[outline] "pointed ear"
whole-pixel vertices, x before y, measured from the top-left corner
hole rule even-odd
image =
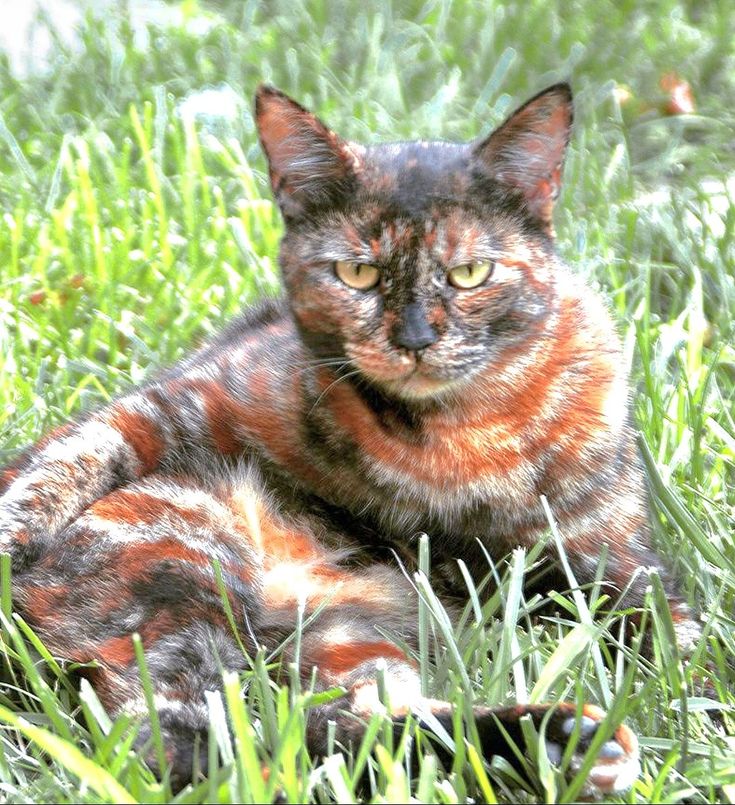
[[[520,191],[530,212],[540,221],[549,234],[553,233],[552,220],[553,204],[559,194],[563,161],[570,136],[573,119],[572,93],[569,84],[563,83],[552,86],[541,92],[512,114],[498,129],[474,148],[473,155],[484,173],[499,182]]]
[[[255,120],[261,144],[268,160],[271,185],[285,218],[294,218],[304,214],[309,208],[337,203],[341,195],[350,190],[360,169],[359,147],[344,141],[322,123],[316,116],[275,88],[263,85],[258,88],[255,99]]]

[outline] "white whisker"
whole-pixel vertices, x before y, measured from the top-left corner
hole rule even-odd
[[[360,374],[360,369],[356,369],[338,377],[324,389],[310,409],[307,416],[311,414],[328,392],[341,381]]]

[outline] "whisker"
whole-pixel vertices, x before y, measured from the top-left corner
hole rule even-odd
[[[290,362],[288,368],[292,371],[301,374],[310,369],[331,368],[339,368],[351,366],[356,366],[355,362],[351,359],[343,358],[335,359],[313,359],[300,362]]]
[[[360,374],[360,370],[358,369],[339,376],[331,383],[327,387],[319,396],[309,411],[307,416],[311,414],[328,392],[341,381]]]
[[[295,361],[290,364],[293,368],[304,367],[315,367],[335,365],[346,364],[355,364],[354,360],[350,358],[333,356],[335,357],[317,358],[308,358],[301,361]]]

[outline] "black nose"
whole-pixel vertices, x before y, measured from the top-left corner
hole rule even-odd
[[[436,342],[438,336],[436,331],[427,319],[423,305],[417,301],[413,301],[405,307],[401,321],[394,335],[394,343],[398,346],[412,351],[416,351],[424,349]]]

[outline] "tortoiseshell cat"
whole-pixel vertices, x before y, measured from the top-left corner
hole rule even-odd
[[[294,629],[298,601],[306,600],[307,614],[323,606],[302,637],[301,666],[306,680],[316,665],[320,686],[343,685],[349,694],[315,712],[308,730],[313,752],[325,751],[325,720],[336,719],[338,741],[359,737],[360,719],[379,705],[374,669],[383,661],[396,724],[415,707],[430,708],[444,725],[452,724],[449,704],[422,699],[415,661],[382,635],[389,633],[416,649],[417,595],[391,556],[391,547],[410,563],[416,532],[430,534],[437,585],[448,598],[463,594],[450,572],[460,554],[479,580],[488,572],[478,539],[495,559],[517,546],[533,546],[548,528],[539,496],[549,499],[580,583],[593,581],[603,543],[610,547],[605,576],[613,591],[625,589],[638,567],[662,564],[650,547],[646,495],[628,416],[628,393],[619,344],[604,306],[554,252],[551,216],[572,121],[571,89],[560,83],[534,97],[485,140],[476,143],[414,142],[366,146],[344,141],[298,104],[268,86],[256,94],[256,122],[285,226],[280,258],[287,295],[247,311],[212,343],[128,395],[49,434],[0,474],[0,549],[12,553],[16,604],[55,655],[79,662],[98,661],[90,675],[98,694],[113,714],[146,712],[130,635],[142,635],[175,784],[191,779],[193,742],[208,726],[203,691],[221,687],[220,665],[237,670],[246,665],[225,617],[211,563],[218,558],[242,638],[250,648],[276,646]],[[628,728],[620,726],[588,776],[589,791],[600,793],[626,788],[638,772],[637,741]],[[485,753],[511,755],[498,723],[523,745],[517,719],[526,712],[538,723],[550,706],[475,709]],[[546,735],[562,748],[575,723],[575,706],[561,703],[551,713]],[[672,586],[671,606],[683,644],[698,630]],[[582,720],[579,753],[588,745],[602,712],[590,705]],[[641,605],[645,583],[640,577],[631,584],[625,603]]]

